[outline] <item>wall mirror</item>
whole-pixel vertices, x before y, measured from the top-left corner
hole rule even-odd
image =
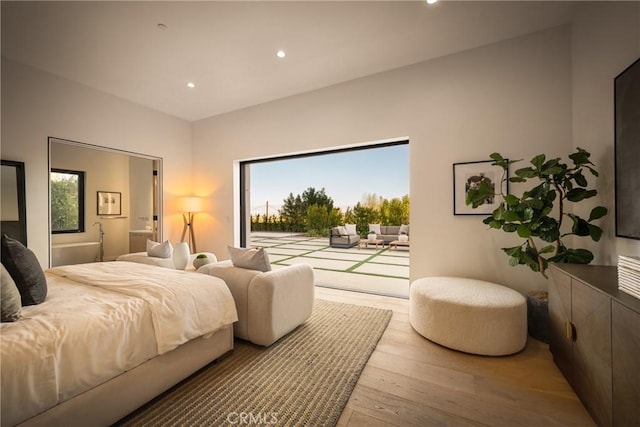
[[[0,231],[17,240],[27,246],[26,206],[25,195],[25,174],[24,163],[15,161],[5,160],[1,160],[1,211]]]
[[[49,138],[50,232],[50,250],[51,266],[101,261],[112,261],[122,254],[146,251],[146,240],[161,240],[162,220],[161,206],[162,158],[155,157],[56,138]]]

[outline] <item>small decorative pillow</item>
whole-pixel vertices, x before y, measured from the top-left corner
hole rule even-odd
[[[377,234],[382,234],[381,231],[380,224],[369,224],[369,232],[373,232]]]
[[[4,234],[1,239],[1,261],[14,281],[19,291],[21,298],[21,302],[23,306],[34,305],[42,303],[46,299],[47,291],[47,285],[46,278],[37,258],[34,253],[20,242]]]
[[[173,248],[171,244],[168,240],[161,243],[155,242],[147,239],[147,254],[149,257],[166,258],[172,258],[173,254]]]
[[[338,231],[338,234],[342,236],[348,235],[347,230],[345,226],[339,226],[337,227]]]
[[[400,227],[399,232],[399,234],[409,234],[409,225],[402,224]]]
[[[346,234],[349,235],[353,235],[357,234],[356,228],[356,224],[345,224]]]
[[[1,267],[0,310],[1,322],[13,322],[18,320],[21,316],[21,299],[19,291],[14,281],[4,266],[3,264]]]
[[[270,271],[271,267],[267,252],[262,248],[255,249],[241,248],[237,248],[230,246],[228,246],[229,255],[233,266],[237,267],[265,272]]]

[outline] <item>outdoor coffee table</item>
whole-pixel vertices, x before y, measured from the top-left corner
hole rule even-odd
[[[372,240],[365,239],[361,239],[358,243],[358,248],[359,250],[363,244],[367,249],[369,244],[375,245],[375,247],[377,250],[379,245],[385,246],[384,245],[384,240],[380,239]]]
[[[397,249],[398,246],[404,246],[409,247],[410,245],[410,241],[403,241],[395,240],[389,243],[388,251],[389,250],[390,251],[394,247]]]

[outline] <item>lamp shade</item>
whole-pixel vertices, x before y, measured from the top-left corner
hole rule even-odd
[[[202,199],[197,197],[185,197],[180,199],[179,204],[180,211],[185,212],[198,212],[202,211]]]

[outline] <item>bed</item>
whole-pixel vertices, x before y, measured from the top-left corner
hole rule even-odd
[[[1,422],[2,426],[21,425],[109,425],[233,348],[232,323],[238,319],[232,297],[224,282],[211,276],[128,262],[83,264],[53,268],[45,271],[48,289],[47,300],[38,305],[23,307],[21,320],[11,323],[2,323],[0,347],[2,367],[1,386]]]

